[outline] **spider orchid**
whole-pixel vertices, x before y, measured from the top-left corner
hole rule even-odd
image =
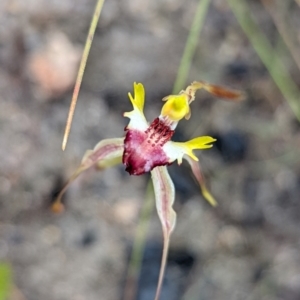
[[[54,204],[53,209],[57,211],[62,210],[61,198],[64,193],[70,184],[77,178],[79,174],[95,165],[102,169],[109,167],[122,162],[125,166],[127,172],[131,175],[140,175],[150,171],[151,173],[154,190],[158,215],[162,224],[164,243],[161,268],[156,297],[158,300],[161,289],[169,244],[170,236],[175,226],[176,220],[176,214],[172,207],[174,202],[175,196],[174,185],[167,171],[167,166],[171,164],[176,160],[180,166],[184,158],[190,164],[192,171],[200,186],[204,197],[211,205],[216,206],[216,202],[205,186],[204,180],[198,164],[198,159],[192,151],[198,149],[207,149],[212,147],[212,143],[217,140],[209,136],[198,137],[183,143],[170,141],[179,122],[183,118],[189,119],[191,115],[190,104],[195,100],[195,94],[198,89],[204,89],[216,96],[233,100],[240,100],[243,95],[239,92],[200,81],[193,83],[177,95],[170,95],[163,98],[164,104],[162,108],[160,116],[155,119],[149,124],[146,119],[143,112],[145,97],[145,91],[142,83],[134,83],[134,96],[129,93],[128,95],[133,107],[132,111],[124,113],[124,116],[130,119],[129,123],[125,128],[126,136],[122,138],[116,138],[103,140],[98,143],[93,150],[87,150],[79,167],[71,177],[60,193]]]

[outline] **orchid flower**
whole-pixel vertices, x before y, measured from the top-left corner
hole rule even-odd
[[[179,166],[184,158],[190,164],[192,171],[200,186],[204,197],[212,206],[216,206],[217,203],[207,189],[198,164],[198,159],[193,152],[194,150],[211,148],[214,141],[217,141],[213,137],[207,136],[197,137],[186,142],[173,142],[171,139],[180,120],[184,118],[189,119],[191,115],[190,105],[195,99],[195,94],[198,89],[204,89],[214,95],[233,100],[238,100],[242,98],[242,93],[200,81],[193,83],[177,95],[170,95],[163,98],[164,103],[160,115],[149,124],[146,119],[143,112],[145,99],[145,91],[142,83],[134,83],[134,95],[128,94],[130,100],[133,107],[132,111],[124,113],[124,116],[130,119],[129,124],[125,127],[126,137],[108,139],[100,141],[93,150],[87,150],[80,165],[60,193],[54,204],[53,209],[57,211],[62,209],[61,198],[68,187],[78,176],[82,172],[95,165],[102,169],[109,167],[122,162],[125,166],[125,170],[131,175],[141,175],[147,172],[151,173],[155,196],[157,212],[162,225],[164,242],[161,269],[159,277],[159,281],[155,300],[158,300],[163,280],[163,276],[167,258],[170,236],[175,226],[176,220],[176,214],[172,207],[175,199],[175,192],[174,185],[168,173],[167,166],[177,160]]]

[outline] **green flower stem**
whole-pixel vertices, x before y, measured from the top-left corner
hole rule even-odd
[[[137,227],[132,251],[127,274],[125,287],[124,292],[124,300],[130,300],[136,298],[136,292],[138,279],[141,267],[142,258],[146,242],[147,232],[155,205],[153,189],[152,181],[149,179],[146,190],[145,199],[141,209],[139,221]]]
[[[12,290],[13,282],[13,278],[11,265],[8,263],[0,261],[0,300],[7,300]]]
[[[127,279],[125,287],[124,300],[135,299],[136,290],[137,286],[136,286],[141,266],[142,256],[144,251],[146,240],[146,233],[149,226],[151,215],[153,212],[155,205],[152,182],[153,181],[149,180],[147,187],[144,203],[142,209],[135,239],[129,265]],[[188,37],[182,57],[175,82],[173,88],[173,94],[177,93],[184,87],[196,48],[203,25],[209,6],[210,0],[200,0],[197,9]]]

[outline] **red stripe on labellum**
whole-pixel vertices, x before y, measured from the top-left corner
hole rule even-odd
[[[165,143],[170,140],[174,133],[174,131],[162,121],[157,117],[150,125],[146,131],[132,130],[129,129],[126,134],[124,145],[123,162],[126,167],[126,171],[133,175],[140,175],[150,171],[155,167],[166,165],[170,165],[169,160],[162,148]]]

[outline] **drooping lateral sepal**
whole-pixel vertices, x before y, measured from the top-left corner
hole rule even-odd
[[[206,186],[203,174],[202,174],[199,162],[196,161],[187,156],[182,157],[190,164],[193,174],[198,182],[200,186],[203,197],[213,206],[217,206],[217,202],[208,190]]]
[[[106,139],[101,141],[95,146],[93,150],[87,150],[84,155],[80,167],[84,170],[89,168],[96,164],[97,164],[99,168],[109,167],[113,166],[116,159],[121,159],[124,148],[124,138],[113,138],[111,139]]]
[[[92,167],[93,166],[97,165],[99,169],[104,169],[112,166],[117,163],[121,163],[122,156],[124,147],[124,138],[116,138],[112,139],[106,139],[101,141],[97,144],[93,150],[87,150],[83,157],[80,165],[66,183],[53,204],[52,209],[56,212],[60,212],[63,208],[61,203],[61,199],[63,195],[71,183],[84,171]]]
[[[170,237],[176,223],[176,214],[173,208],[173,204],[175,199],[175,192],[174,185],[171,179],[165,166],[163,166],[154,168],[151,172],[154,190],[156,202],[156,206],[159,217],[162,225],[164,242],[163,249],[162,259],[159,277],[155,300],[158,300],[161,291],[163,280],[167,259]]]
[[[171,233],[175,227],[176,219],[176,214],[172,207],[175,199],[175,192],[174,185],[171,179],[165,166],[155,167],[151,172],[152,178],[155,195],[156,202],[156,206],[159,217],[162,224],[163,230],[164,232]]]

